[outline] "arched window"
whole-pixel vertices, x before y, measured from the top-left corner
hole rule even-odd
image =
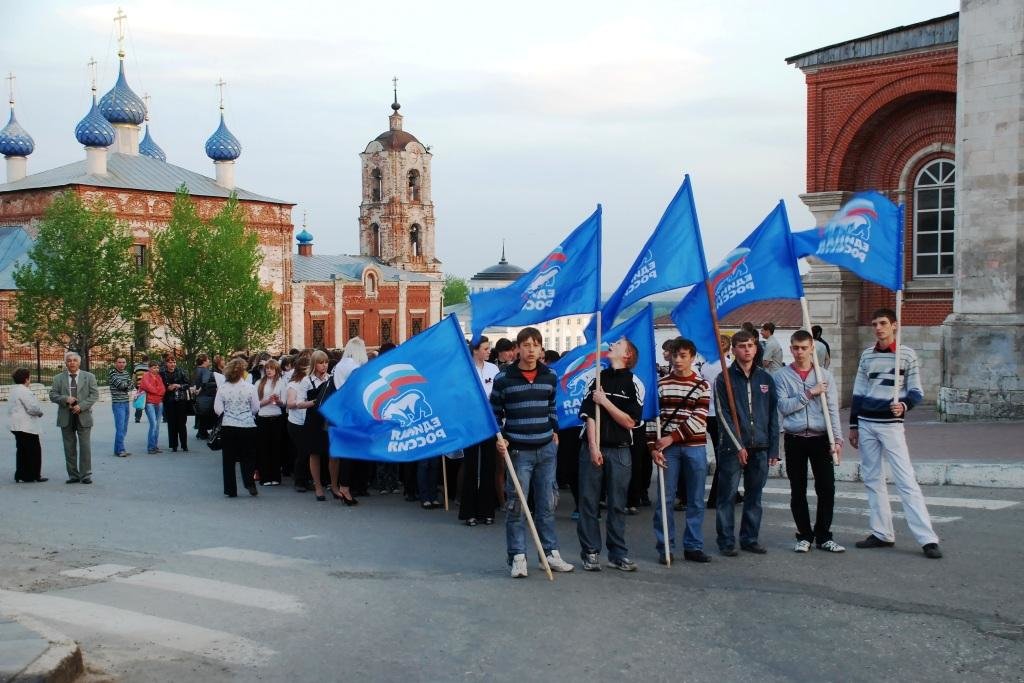
[[[410,252],[413,257],[417,257],[421,255],[420,232],[420,226],[417,224],[413,224],[410,229]]]
[[[371,174],[371,201],[378,202],[382,201],[383,194],[382,183],[382,175],[380,169],[374,169]]]
[[[950,276],[954,270],[954,197],[955,163],[950,159],[939,159],[928,164],[918,173],[914,188],[914,277]]]
[[[413,169],[408,174],[408,183],[410,199],[411,201],[416,202],[420,201],[420,175],[418,170]]]
[[[374,296],[377,292],[377,278],[375,273],[371,272],[366,274],[365,281],[365,288],[367,296]]]
[[[380,228],[378,224],[374,223],[370,227],[371,231],[370,238],[370,255],[379,258],[381,255],[381,241]]]

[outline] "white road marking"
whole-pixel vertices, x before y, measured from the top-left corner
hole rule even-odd
[[[925,497],[926,505],[941,507],[957,507],[969,509],[994,510],[1000,510],[1019,504],[1015,501],[987,499],[938,497]],[[836,491],[835,498],[860,500],[867,501],[867,492]],[[790,492],[788,488],[765,487],[762,492],[770,494],[779,494],[788,496]],[[816,495],[813,489],[813,482],[808,481],[808,496]],[[899,495],[889,495],[890,501],[899,502]]]
[[[8,610],[119,636],[134,642],[144,641],[151,644],[236,665],[262,666],[276,653],[265,646],[243,637],[178,621],[161,618],[118,608],[74,599],[44,594],[32,594],[0,590],[0,606]]]
[[[61,571],[60,574],[66,576],[76,578],[82,578],[94,580],[104,580],[117,575],[126,573],[134,570],[134,567],[114,564],[102,564],[83,568]]]
[[[869,516],[870,512],[867,508],[857,508],[836,506],[833,508],[834,514],[847,514],[865,516]],[[939,516],[931,515],[930,517],[932,524],[941,524],[962,520],[961,516]],[[789,503],[779,503],[762,500],[762,506],[765,508],[790,511]],[[893,518],[905,519],[905,513],[893,510]]]
[[[254,607],[282,613],[302,613],[304,606],[295,596],[279,592],[220,581],[161,571],[147,571],[126,577],[113,577],[112,582],[168,591],[250,607]]]
[[[318,538],[318,535],[313,534],[309,535],[299,536],[293,537],[293,540],[297,540],[300,541]]]
[[[258,565],[266,567],[290,568],[305,567],[316,564],[310,560],[295,558],[259,551],[229,547],[214,547],[189,551],[184,554]]]

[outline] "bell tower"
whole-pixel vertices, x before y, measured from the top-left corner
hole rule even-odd
[[[397,98],[397,77],[394,83],[394,97],[388,130],[369,143],[364,152],[360,154],[362,175],[362,199],[359,217],[360,241],[360,255],[375,257],[385,264],[401,269],[426,273],[440,273],[440,262],[435,255],[435,230],[434,209],[431,197],[430,165],[432,156],[428,149],[411,134],[403,130],[403,118]]]

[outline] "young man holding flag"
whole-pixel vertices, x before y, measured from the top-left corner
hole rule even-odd
[[[897,349],[895,338],[898,323],[893,309],[883,308],[873,312],[871,323],[878,343],[862,352],[854,385],[850,414],[850,444],[861,451],[862,475],[868,495],[871,534],[854,545],[859,548],[889,548],[895,543],[891,509],[882,465],[883,457],[888,464],[910,529],[928,559],[940,559],[942,555],[935,532],[911,463],[903,426],[905,413],[923,399],[917,357],[913,350],[903,344]],[[899,401],[893,399],[896,375],[897,352],[902,388]]]
[[[761,498],[769,467],[779,461],[779,428],[778,407],[774,379],[765,369],[754,366],[758,345],[755,337],[744,329],[732,336],[734,363],[716,379],[715,400],[721,433],[720,442],[723,450],[717,462],[722,471],[719,481],[719,500],[725,503],[717,506],[716,525],[718,546],[722,555],[732,557],[738,555],[735,545],[735,519],[734,506],[727,504],[736,494],[741,473],[743,475],[745,492],[740,533],[740,549],[757,554],[765,554],[768,550],[758,542],[762,513]],[[732,397],[727,394],[725,378],[727,372],[731,381]],[[740,434],[736,433],[736,421],[740,426]],[[737,413],[734,422],[733,407]]]
[[[610,345],[608,359],[611,365],[600,373],[600,383],[591,382],[578,415],[585,421],[586,446],[580,450],[579,466],[580,514],[577,528],[584,570],[600,571],[601,536],[598,507],[603,481],[607,481],[606,540],[610,567],[629,572],[636,570],[636,564],[629,558],[625,538],[625,510],[631,474],[631,450],[633,430],[642,424],[644,386],[631,372],[637,361],[638,349],[628,338],[623,337]],[[600,409],[600,430],[595,419]]]
[[[791,493],[790,507],[797,528],[795,552],[808,553],[813,542],[818,548],[836,554],[846,550],[832,539],[831,527],[835,493],[833,455],[833,449],[838,463],[843,441],[836,436],[834,447],[830,442],[824,414],[819,397],[823,393],[827,395],[830,423],[837,430],[839,423],[837,392],[832,374],[822,367],[816,377],[811,354],[816,353],[812,335],[805,330],[798,330],[791,337],[791,351],[795,361],[774,374],[784,437],[784,442]],[[811,527],[806,493],[808,462],[813,473],[817,500],[815,525]]]
[[[570,572],[575,568],[560,557],[554,521],[554,505],[557,444],[554,437],[558,426],[555,405],[557,375],[539,360],[544,354],[542,335],[536,328],[526,327],[517,334],[518,362],[510,365],[496,375],[489,401],[503,436],[497,440],[497,448],[502,457],[507,453],[510,457],[523,490],[528,497],[532,483],[535,524],[551,571]],[[506,535],[508,560],[513,578],[527,577],[525,513],[511,481],[506,482]]]

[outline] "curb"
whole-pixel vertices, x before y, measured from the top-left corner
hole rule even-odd
[[[71,683],[84,673],[84,666],[82,653],[78,643],[67,636],[36,621],[17,615],[16,621],[49,642],[47,649],[20,672],[9,680],[21,683]]]

